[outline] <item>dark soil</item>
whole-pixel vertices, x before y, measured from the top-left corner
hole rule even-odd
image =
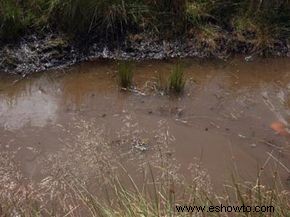
[[[195,57],[200,58],[213,58],[226,59],[235,54],[241,54],[245,55],[245,61],[250,61],[257,56],[290,56],[290,47],[288,41],[278,41],[273,45],[257,50],[254,45],[250,42],[239,41],[234,37],[225,36],[208,41],[201,39],[188,39],[162,40],[152,37],[140,35],[132,35],[122,42],[112,46],[113,43],[106,43],[100,42],[87,45],[82,45],[73,43],[65,36],[61,34],[49,34],[45,36],[33,35],[24,37],[16,43],[2,45],[0,49],[0,72],[12,74],[20,74],[24,76],[30,73],[69,66],[80,62],[93,60],[103,58],[107,59],[126,60],[160,59],[173,58]]]

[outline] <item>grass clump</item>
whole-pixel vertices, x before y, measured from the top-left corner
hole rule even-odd
[[[183,92],[185,85],[184,72],[182,67],[180,63],[179,63],[175,65],[170,74],[168,80],[168,86],[169,92],[171,92],[179,94]]]
[[[0,36],[3,40],[7,37],[13,37],[21,32],[25,26],[23,22],[20,17],[21,16],[21,12],[20,8],[15,4],[17,3],[13,3],[10,1],[5,0],[0,3],[0,9],[1,7],[0,14],[0,24],[1,22],[0,29]]]
[[[48,28],[52,25],[51,21],[56,9],[55,6],[59,0],[28,0],[24,1],[8,0],[0,0],[0,41],[10,41],[14,40],[23,35],[31,32],[33,33],[36,31],[42,32],[44,29]]]
[[[124,35],[126,31],[129,27],[134,25],[134,18],[139,11],[139,1],[111,0],[100,0],[96,1],[92,0],[65,0],[59,2],[56,13],[57,17],[61,18],[61,28],[72,35],[84,37],[90,36],[93,38],[98,37],[102,37],[106,39],[115,39],[119,36]]]
[[[262,1],[258,2],[252,1],[241,1],[240,4],[242,9],[238,11],[236,16],[232,20],[232,24],[234,28],[236,33],[241,41],[253,43],[255,50],[259,50],[274,46],[278,39],[286,40],[290,38],[290,6],[289,1]]]
[[[133,77],[134,73],[133,71],[133,67],[132,63],[123,61],[125,62],[120,62],[118,65],[118,78],[119,86],[122,88],[127,88],[125,89],[132,87],[133,81]]]

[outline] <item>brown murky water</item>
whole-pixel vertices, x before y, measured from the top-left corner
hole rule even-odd
[[[279,171],[281,180],[287,187],[290,177],[290,151],[289,138],[283,138],[273,132],[269,126],[273,121],[283,118],[288,119],[290,115],[290,59],[265,59],[247,63],[238,58],[227,62],[183,60],[187,81],[184,95],[177,97],[171,97],[161,94],[154,90],[160,74],[169,73],[175,61],[146,61],[135,65],[135,82],[137,90],[129,93],[119,90],[116,80],[116,63],[103,61],[82,64],[65,71],[52,71],[23,78],[0,75],[0,150],[12,158],[14,162],[18,162],[19,171],[28,179],[39,181],[44,178],[60,165],[82,176],[88,175],[96,168],[91,165],[103,165],[100,171],[104,171],[105,163],[110,160],[122,163],[130,173],[138,177],[139,165],[161,161],[160,156],[155,153],[163,150],[166,158],[173,162],[174,168],[188,180],[190,176],[189,165],[198,161],[208,173],[214,185],[219,186],[227,181],[235,170],[243,180],[254,180],[260,168],[264,168],[264,178],[266,183],[271,179],[273,171]],[[102,147],[92,148],[89,144],[103,144]],[[158,139],[163,139],[163,143],[157,143]],[[94,156],[99,156],[97,161]]]

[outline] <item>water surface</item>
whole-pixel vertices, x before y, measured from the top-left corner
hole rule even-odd
[[[237,58],[228,62],[183,60],[187,81],[184,94],[178,97],[161,94],[155,89],[160,75],[166,76],[173,67],[175,60],[165,61],[148,61],[135,63],[135,80],[136,90],[132,92],[121,91],[117,84],[116,71],[116,62],[100,61],[82,64],[66,70],[44,72],[23,78],[16,76],[0,75],[0,153],[9,153],[18,164],[22,175],[28,179],[38,181],[44,178],[53,170],[54,166],[45,167],[44,160],[63,165],[84,176],[90,173],[88,164],[102,164],[93,160],[95,155],[102,154],[104,161],[118,160],[133,174],[138,177],[140,165],[157,162],[161,156],[156,154],[160,148],[157,143],[158,137],[164,136],[168,140],[162,149],[174,164],[177,171],[187,179],[191,178],[189,167],[192,163],[199,162],[208,173],[214,185],[219,186],[224,184],[235,171],[243,180],[254,180],[259,170],[264,167],[263,177],[266,183],[270,181],[274,171],[279,171],[282,184],[289,185],[290,173],[290,151],[289,138],[283,138],[273,132],[269,126],[274,121],[289,118],[290,68],[290,59],[263,59],[245,63],[242,59]],[[98,147],[92,155],[90,144],[97,144],[101,139],[104,147]],[[75,143],[79,145],[79,150],[69,146]]]

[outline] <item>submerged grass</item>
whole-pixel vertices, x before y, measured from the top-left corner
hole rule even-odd
[[[173,92],[174,93],[179,94],[183,92],[185,85],[184,72],[181,64],[179,63],[177,63],[172,70],[169,76],[168,81],[168,86],[169,92]]]
[[[133,77],[134,73],[133,71],[133,67],[132,63],[124,61],[118,64],[118,80],[120,87],[125,88],[130,88],[132,86],[133,82]]]

